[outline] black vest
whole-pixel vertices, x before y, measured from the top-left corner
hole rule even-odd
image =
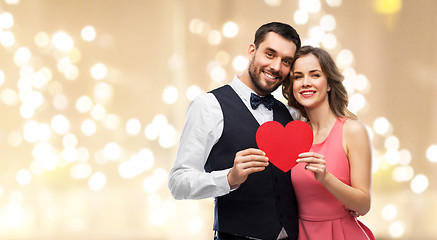
[[[297,239],[298,231],[298,220],[297,205],[289,171],[285,173],[270,163],[264,171],[250,174],[245,182],[237,189],[223,196],[216,198],[215,207],[215,213],[214,230],[227,233],[269,240],[276,240],[282,227],[284,227],[290,239]],[[238,151],[250,148],[258,148],[256,142],[256,132],[259,124],[237,94],[228,84],[220,88],[211,91],[217,99],[222,109],[224,120],[224,128],[221,137],[212,149],[205,165],[205,171],[209,172],[232,168],[235,155]],[[284,125],[293,120],[287,108],[280,102],[276,100],[273,110],[273,119]]]

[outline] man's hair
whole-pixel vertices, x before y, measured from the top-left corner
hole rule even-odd
[[[297,32],[294,28],[287,24],[279,22],[271,22],[261,26],[256,32],[255,35],[254,43],[256,48],[258,48],[260,43],[264,41],[265,37],[269,32],[273,32],[281,36],[286,39],[291,41],[296,45],[296,49],[299,49],[301,46],[301,41],[299,36]]]

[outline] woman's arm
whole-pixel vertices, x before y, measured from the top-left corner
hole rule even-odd
[[[310,152],[299,155],[298,162],[304,162],[308,163],[306,169],[314,172],[316,180],[323,184],[327,190],[341,202],[347,209],[355,211],[360,215],[364,215],[370,210],[371,196],[371,152],[370,141],[365,126],[356,120],[347,120],[343,127],[343,143],[346,154],[350,164],[350,168],[351,186],[349,186],[338,179],[326,170],[324,156],[320,154]]]

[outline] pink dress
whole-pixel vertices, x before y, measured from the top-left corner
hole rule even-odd
[[[299,240],[316,240],[320,239],[329,240],[362,240],[375,239],[371,231],[365,225],[349,214],[349,211],[345,209],[344,205],[337,200],[324,186],[315,179],[313,172],[304,169],[306,163],[299,163],[291,170],[291,177],[298,204],[299,218]],[[322,142],[317,144],[313,144],[310,151],[319,153],[325,156],[326,166],[327,171],[331,173],[340,180],[350,186],[350,181],[349,162],[344,151],[342,141],[342,132],[343,124],[348,119],[342,118],[338,118],[326,139]]]

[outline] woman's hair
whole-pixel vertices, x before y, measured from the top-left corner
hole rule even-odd
[[[348,94],[342,82],[344,78],[329,53],[322,49],[310,46],[302,46],[296,53],[292,65],[292,70],[293,72],[296,60],[303,56],[311,54],[315,56],[318,60],[322,71],[326,76],[328,85],[330,89],[328,96],[330,108],[337,117],[346,117],[354,119],[357,119],[356,115],[347,109],[348,101]],[[293,91],[293,77],[291,77],[289,81],[285,81],[282,87],[283,95],[288,101],[288,105],[300,111],[300,112],[304,118],[308,119],[308,116],[303,106],[294,98]]]

